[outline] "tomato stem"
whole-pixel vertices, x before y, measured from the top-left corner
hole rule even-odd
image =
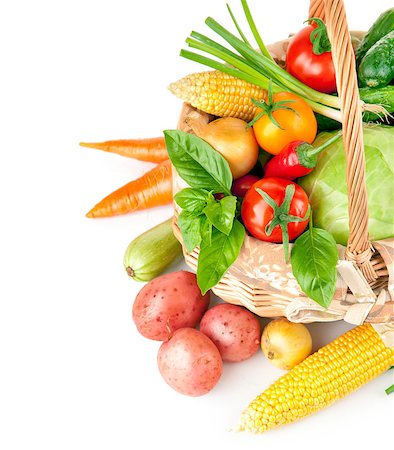
[[[310,207],[308,204],[308,209],[304,217],[293,216],[289,214],[290,208],[295,192],[295,184],[290,184],[286,187],[284,200],[280,206],[275,202],[276,201],[260,188],[256,188],[256,191],[261,195],[268,205],[272,207],[274,213],[272,221],[266,225],[265,233],[270,236],[275,228],[279,226],[282,232],[282,242],[284,247],[285,259],[287,264],[289,261],[289,238],[288,227],[289,223],[304,222],[310,217]]]
[[[272,80],[270,80],[268,88],[268,97],[267,101],[259,101],[253,98],[251,100],[253,104],[263,110],[257,114],[252,121],[248,122],[248,127],[254,125],[259,119],[265,115],[267,115],[272,123],[276,126],[282,130],[285,130],[280,125],[273,115],[273,111],[283,110],[287,110],[292,112],[299,116],[299,113],[295,110],[286,105],[296,102],[296,100],[284,100],[276,102],[273,101],[272,84]]]
[[[331,52],[331,43],[330,43],[327,31],[326,26],[320,18],[314,17],[305,21],[308,23],[314,22],[317,26],[311,31],[310,36],[310,40],[313,46],[313,50],[312,50],[315,55],[320,55],[326,52]]]

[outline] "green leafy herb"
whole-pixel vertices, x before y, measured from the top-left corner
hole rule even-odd
[[[232,176],[228,163],[221,155],[203,140],[194,135],[175,130],[168,130],[164,132],[168,154],[177,172],[191,187],[183,189],[174,196],[175,201],[182,209],[178,217],[178,223],[186,249],[189,253],[200,244],[200,251],[197,270],[197,279],[199,287],[204,294],[219,282],[222,277],[237,257],[244,241],[245,231],[243,225],[235,218],[239,215],[240,204],[237,198],[231,194]],[[213,193],[221,193],[225,196],[219,200],[214,197]]]
[[[201,243],[201,222],[202,216],[196,215],[192,212],[184,210],[178,215],[178,225],[180,229],[187,251],[190,252]]]
[[[164,131],[166,146],[168,153],[172,163],[175,167],[179,176],[193,188],[202,189],[206,189],[215,193],[221,193],[231,195],[232,175],[227,161],[204,140],[194,135],[178,130],[168,130]]]
[[[209,246],[204,240],[201,242],[197,273],[197,281],[203,295],[211,288],[217,284],[229,268],[237,258],[243,243],[245,235],[245,230],[243,226],[238,220],[234,220],[233,226],[228,236],[221,232],[215,228],[212,229],[212,238]]]
[[[303,292],[320,305],[326,308],[330,305],[334,295],[336,287],[338,253],[335,241],[330,233],[322,229],[314,228],[311,219],[309,229],[296,239],[291,252],[291,260],[292,270],[295,277]]]
[[[234,196],[228,196],[215,203],[211,203],[205,207],[203,212],[207,217],[212,225],[216,227],[220,231],[226,235],[230,234],[233,224],[237,203],[237,198]]]
[[[197,213],[201,213],[208,204],[215,201],[215,199],[211,192],[201,189],[185,188],[174,195],[174,199],[179,206],[183,209],[187,211]]]

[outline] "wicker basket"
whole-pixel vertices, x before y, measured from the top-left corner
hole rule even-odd
[[[238,258],[218,284],[213,288],[213,292],[225,301],[244,306],[259,316],[268,317],[286,316],[293,321],[301,322],[330,321],[343,319],[350,323],[357,324],[364,322],[381,323],[394,322],[394,239],[370,243],[368,236],[368,212],[362,126],[362,108],[358,92],[356,72],[351,41],[342,0],[312,0],[309,12],[310,17],[319,17],[325,20],[332,47],[332,52],[343,119],[343,138],[347,163],[347,178],[349,205],[349,219],[350,233],[347,248],[338,245],[339,256],[337,289],[330,307],[325,309],[306,297],[299,287],[292,273],[291,266],[284,263],[283,245],[260,241],[247,235]],[[177,128],[190,132],[185,119],[191,115],[207,123],[214,118],[184,103]],[[199,248],[189,254],[183,246],[185,261],[192,270],[196,271]],[[280,59],[280,53],[285,54],[286,40],[273,45],[270,50]],[[174,193],[187,186],[174,171]],[[178,210],[175,204],[174,231],[181,244],[183,240],[176,221]]]

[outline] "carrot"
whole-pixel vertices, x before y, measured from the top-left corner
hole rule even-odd
[[[102,200],[86,214],[87,217],[92,218],[107,217],[130,213],[134,211],[150,208],[156,206],[168,204],[172,201],[172,173],[170,160],[166,160],[158,165],[138,179],[134,180],[115,191]]]
[[[159,163],[168,159],[168,154],[165,145],[164,137],[158,137],[154,138],[121,140],[114,140],[96,143],[89,143],[81,142],[80,145],[84,147],[99,149],[111,153],[113,153],[143,161],[150,162]]]

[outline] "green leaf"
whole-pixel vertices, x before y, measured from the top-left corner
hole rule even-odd
[[[310,227],[307,231],[297,238],[291,252],[291,260],[292,270],[295,277],[303,292],[320,305],[326,308],[330,305],[334,295],[336,287],[338,253],[335,241],[330,233],[322,229]]]
[[[244,240],[245,234],[245,230],[243,226],[238,220],[234,220],[233,226],[229,235],[226,235],[215,228],[212,229],[212,236],[210,245],[203,239],[200,246],[200,252],[198,261],[197,276],[197,281],[201,291],[204,295],[210,289],[218,283],[229,268],[234,262],[238,256]]]
[[[212,235],[212,231],[213,227],[212,224],[206,216],[201,216],[201,241],[205,241],[205,245],[210,246],[211,244]]]
[[[209,220],[211,224],[224,234],[229,235],[232,228],[236,210],[237,202],[237,198],[234,196],[228,196],[218,201],[210,204],[205,207],[203,211]]]
[[[181,232],[183,238],[184,244],[188,252],[192,252],[194,248],[200,244],[201,240],[201,226],[202,220],[204,216],[194,214],[191,212],[184,210],[179,214],[177,222]]]
[[[215,200],[213,195],[209,191],[202,189],[185,188],[175,194],[174,199],[179,206],[183,209],[187,211],[197,213],[201,213],[210,201],[214,202]]]
[[[180,177],[189,184],[192,188],[206,189],[215,193],[221,193],[231,195],[232,175],[228,163],[222,155],[211,147],[206,141],[194,135],[178,130],[168,130],[164,131],[166,146],[169,156]]]

